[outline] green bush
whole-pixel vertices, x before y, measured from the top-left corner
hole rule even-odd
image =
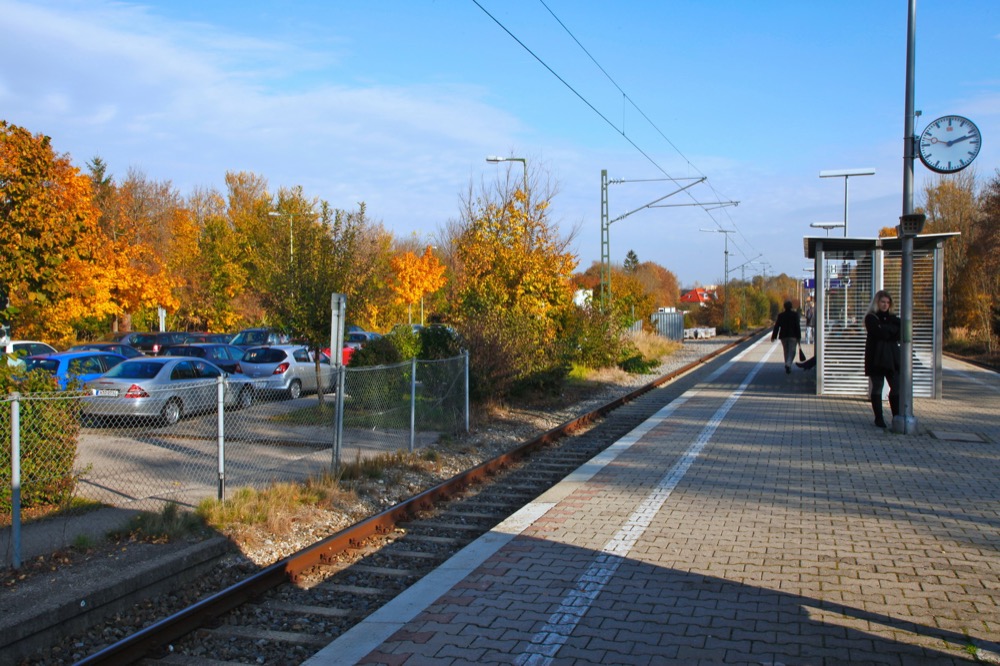
[[[365,367],[381,365],[391,365],[401,362],[404,358],[393,340],[389,335],[367,342],[362,348],[355,350],[350,360],[350,367]]]
[[[433,325],[422,328],[419,335],[421,349],[419,358],[423,360],[435,360],[453,358],[462,353],[463,345],[457,333],[451,328],[440,325]]]
[[[406,359],[419,358],[421,353],[421,337],[410,325],[401,324],[394,327],[390,333],[385,337],[389,339],[398,351],[402,359]]]
[[[81,403],[78,399],[67,398],[41,399],[38,394],[55,391],[58,387],[53,377],[40,370],[18,376],[18,368],[9,366],[4,359],[0,359],[0,394],[8,397],[11,392],[20,392],[19,417],[21,492],[21,503],[24,508],[63,504],[72,498],[76,482],[73,472],[77,451],[80,426],[79,414]],[[11,403],[5,400],[0,407],[0,511],[8,512],[12,511]],[[36,399],[24,399],[33,395]]]

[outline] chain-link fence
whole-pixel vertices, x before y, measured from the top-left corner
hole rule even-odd
[[[157,510],[167,501],[195,507],[204,498],[224,498],[228,487],[263,487],[272,482],[300,480],[334,470],[339,464],[399,449],[411,450],[434,443],[440,437],[468,429],[468,355],[440,361],[419,361],[369,368],[343,368],[333,387],[291,398],[287,392],[266,391],[261,383],[236,375],[215,381],[198,381],[156,390],[140,388],[139,383],[114,389],[9,395],[0,400],[0,434],[5,444],[0,451],[0,518],[4,529],[15,529],[24,513],[57,505],[67,510],[87,502],[120,507]]]

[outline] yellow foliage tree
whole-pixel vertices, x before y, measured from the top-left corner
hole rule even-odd
[[[446,283],[445,268],[433,254],[432,249],[429,245],[422,256],[418,258],[412,251],[394,257],[390,260],[394,278],[390,286],[396,296],[396,303],[407,304],[410,321],[412,324],[412,306],[423,299],[426,295],[434,293]]]

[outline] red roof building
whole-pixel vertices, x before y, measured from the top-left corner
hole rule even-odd
[[[703,305],[714,298],[714,293],[703,288],[696,288],[687,292],[680,297],[680,302]]]

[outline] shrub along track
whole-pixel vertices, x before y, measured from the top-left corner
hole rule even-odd
[[[460,550],[636,427],[688,387],[686,375],[748,339],[744,338],[717,350],[626,395],[551,430],[509,452],[481,464],[361,522],[320,541],[208,597],[86,657],[79,664],[130,663],[148,656],[163,664],[236,663],[300,663],[406,589]]]

